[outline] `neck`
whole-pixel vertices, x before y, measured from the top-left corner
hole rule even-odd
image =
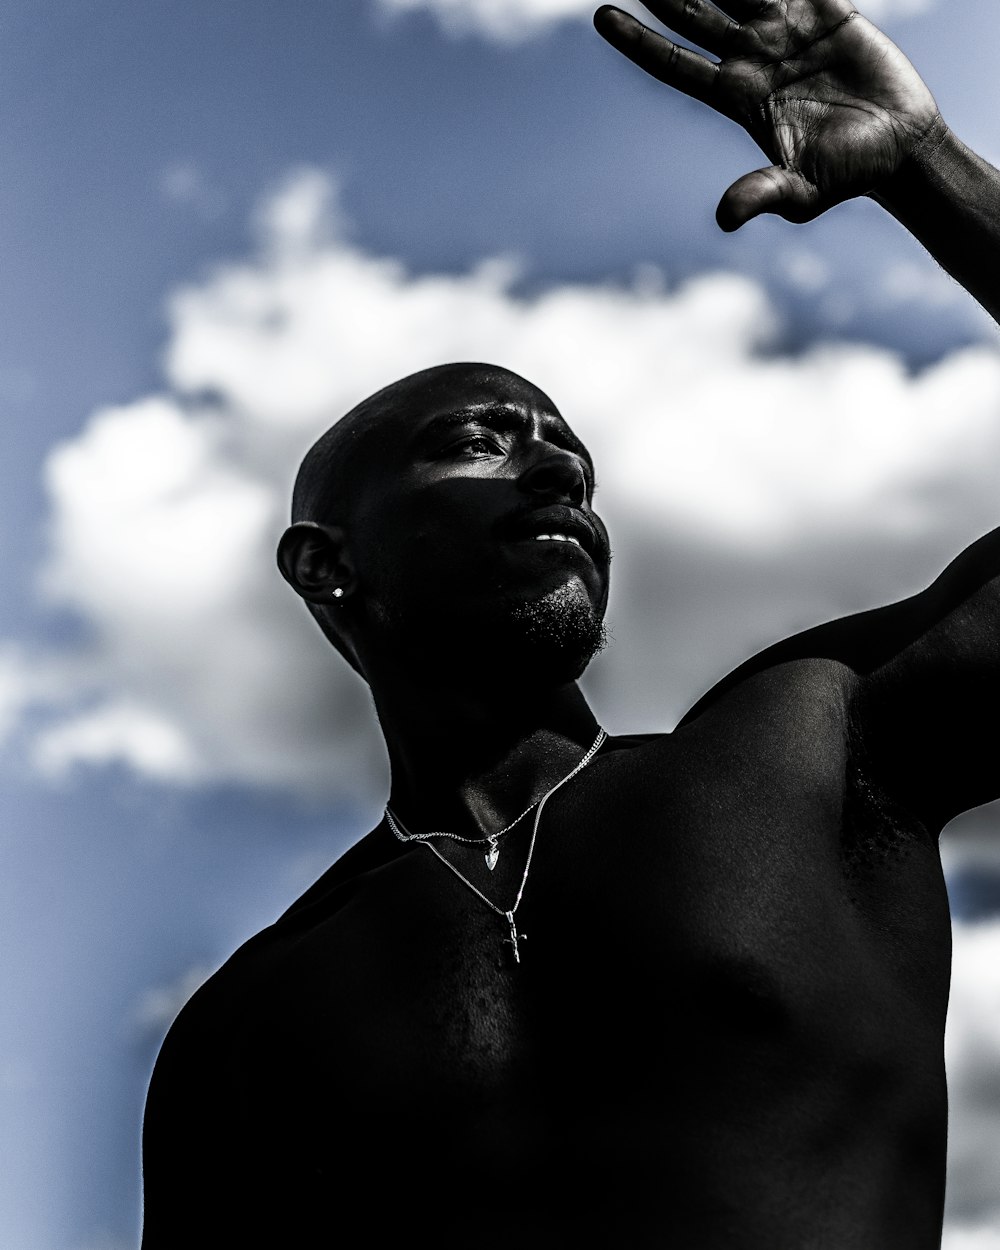
[[[375,701],[391,764],[390,806],[414,832],[435,829],[487,833],[504,826],[569,772],[594,742],[599,726],[578,685],[573,682],[545,690],[512,689],[508,682],[500,689],[419,689],[411,682],[402,690],[394,683],[392,697],[375,690]]]

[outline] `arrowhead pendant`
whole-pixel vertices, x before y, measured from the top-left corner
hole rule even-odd
[[[492,872],[495,868],[499,858],[499,848],[496,841],[490,839],[489,848],[484,858],[488,869]]]

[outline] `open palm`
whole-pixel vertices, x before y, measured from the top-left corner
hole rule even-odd
[[[846,0],[717,0],[646,0],[646,7],[669,28],[719,58],[716,62],[665,39],[620,10],[604,6],[594,18],[598,30],[612,45],[657,79],[703,102],[744,126],[774,164],[746,175],[731,186],[719,204],[718,219],[723,228],[734,229],[761,212],[773,212],[793,221],[809,220],[840,200],[870,192],[894,173],[939,119],[934,99],[903,53]]]

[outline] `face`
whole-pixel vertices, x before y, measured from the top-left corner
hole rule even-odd
[[[384,411],[368,434],[358,468],[364,479],[346,529],[368,622],[388,641],[408,640],[419,654],[501,665],[512,654],[578,675],[601,641],[610,555],[606,531],[592,507],[593,467],[588,453],[544,394],[516,375],[480,366],[447,366],[405,382],[397,404]]]

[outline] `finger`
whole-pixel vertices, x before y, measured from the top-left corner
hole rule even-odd
[[[773,213],[793,222],[805,222],[819,215],[826,206],[821,201],[818,188],[798,172],[775,166],[746,174],[729,187],[717,208],[716,219],[723,231],[732,232],[762,213]]]
[[[594,23],[597,30],[610,44],[653,77],[703,102],[711,104],[717,81],[718,66],[706,58],[679,46],[653,32],[629,15],[610,6],[604,6],[595,13]]]
[[[674,31],[698,44],[713,54],[720,55],[729,47],[740,30],[740,26],[717,7],[703,0],[644,0],[645,6],[662,22]]]

